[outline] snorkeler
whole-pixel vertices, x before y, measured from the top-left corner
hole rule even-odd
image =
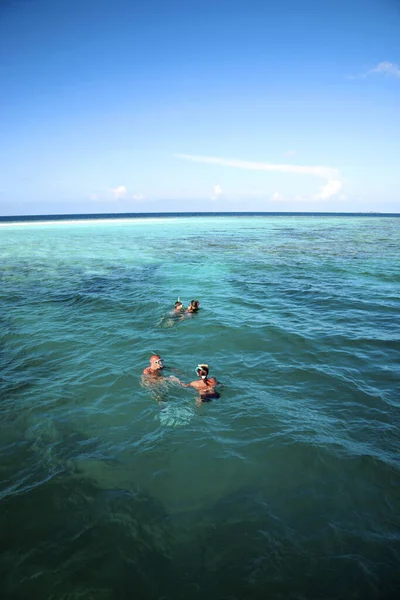
[[[172,327],[185,318],[185,312],[183,304],[178,297],[178,300],[174,304],[174,308],[168,312],[168,314],[163,315],[159,323],[163,327]]]
[[[162,371],[164,368],[164,362],[159,355],[153,354],[150,358],[150,366],[143,370],[143,375],[153,377],[160,377],[163,375]]]
[[[183,312],[184,308],[182,302],[181,303],[179,299],[175,302],[174,307],[174,314],[179,314]]]
[[[200,303],[199,302],[198,300],[191,300],[191,301],[185,312],[188,313],[193,313],[198,312]]]
[[[150,355],[150,366],[144,369],[142,375],[140,385],[147,390],[151,398],[162,404],[168,399],[169,388],[172,381],[180,381],[175,375],[165,375],[164,371],[173,371],[180,375],[181,375],[180,371],[174,367],[165,366],[162,358],[157,354]]]
[[[144,369],[141,380],[141,386],[147,390],[151,398],[155,400],[160,404],[162,404],[167,400],[168,394],[168,377],[164,376],[164,362],[158,354],[153,354],[150,358],[150,366]]]
[[[214,398],[219,398],[220,394],[216,391],[216,387],[219,383],[215,377],[208,377],[209,371],[208,365],[204,364],[199,364],[196,370],[199,379],[187,384],[182,382],[176,377],[170,377],[181,384],[185,388],[192,387],[196,389],[199,393],[199,397],[197,400],[201,402],[207,402]]]

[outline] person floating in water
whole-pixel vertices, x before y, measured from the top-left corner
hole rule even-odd
[[[174,310],[172,314],[177,315],[175,314],[180,314],[183,312],[184,308],[182,303],[179,299],[175,302],[174,309]]]
[[[200,303],[198,300],[192,300],[186,310],[185,310],[182,302],[178,299],[174,304],[174,309],[169,312],[168,316],[163,316],[159,324],[163,327],[172,327],[177,324],[190,317],[195,313],[198,312]]]
[[[143,376],[147,379],[155,379],[159,380],[168,378],[168,375],[164,375],[164,371],[173,371],[181,375],[180,371],[174,367],[166,366],[164,364],[164,360],[157,354],[152,354],[149,359],[150,365],[143,370]],[[169,376],[169,378],[176,379],[175,376]]]
[[[163,327],[167,328],[168,327],[173,327],[177,323],[181,321],[185,318],[184,315],[184,307],[182,303],[178,297],[178,300],[175,302],[173,310],[169,311],[168,315],[164,315],[159,323]]]
[[[191,301],[185,312],[188,313],[193,313],[198,312],[200,304],[198,300],[191,300]]]
[[[192,387],[199,392],[199,396],[197,399],[198,402],[207,402],[213,399],[219,398],[220,394],[215,390],[216,386],[220,384],[215,377],[209,377],[209,368],[207,364],[199,364],[196,370],[199,379],[186,384],[175,377],[170,377],[181,384],[185,388]]]
[[[164,362],[162,358],[158,354],[154,354],[149,358],[150,366],[143,370],[143,375],[149,377],[158,378],[163,376]]]
[[[145,388],[149,391],[151,397],[155,399],[158,402],[162,404],[168,399],[168,392],[172,381],[179,381],[175,375],[164,375],[164,370],[172,370],[181,375],[181,373],[175,367],[165,367],[163,359],[157,354],[150,355],[150,365],[143,370],[141,382],[141,386]]]

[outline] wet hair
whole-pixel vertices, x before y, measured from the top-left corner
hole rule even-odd
[[[209,372],[209,370],[208,365],[204,364],[199,364],[196,370],[198,376],[203,377],[203,374],[205,374],[205,382],[207,385],[207,379]]]
[[[176,300],[174,307],[175,305],[175,309],[179,307],[179,306],[183,306],[182,303],[183,302],[177,301]]]
[[[199,301],[197,300],[191,300],[190,304],[190,308],[196,311],[199,309]]]

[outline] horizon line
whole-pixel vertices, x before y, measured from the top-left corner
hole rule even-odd
[[[400,217],[400,213],[393,212],[371,211],[194,211],[190,212],[184,211],[169,211],[163,212],[156,211],[152,212],[134,212],[114,213],[110,212],[94,213],[63,213],[15,215],[0,215],[0,223],[5,224],[7,223],[38,222],[39,220],[47,222],[62,222],[72,218],[73,221],[87,221],[94,218],[98,222],[103,216],[103,219],[115,220],[152,217],[175,217],[184,216],[188,217],[205,216],[238,216],[242,215],[251,216],[352,216],[387,216]]]

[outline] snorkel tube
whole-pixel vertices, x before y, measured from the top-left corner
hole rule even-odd
[[[203,380],[207,379],[209,368],[207,364],[199,364],[195,370],[197,375],[201,377]],[[200,373],[202,370],[203,374],[205,371],[205,375],[199,375],[199,371]]]
[[[181,302],[179,296],[176,302],[175,301],[174,308],[175,310],[179,310],[182,311],[183,309],[183,304]]]

